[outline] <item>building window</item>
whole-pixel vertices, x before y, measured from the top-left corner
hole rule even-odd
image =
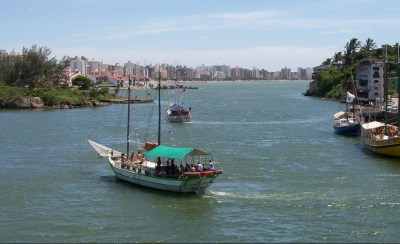
[[[374,71],[373,76],[373,78],[379,78],[379,71]]]
[[[359,82],[359,86],[367,86],[368,84],[368,80],[360,79]]]

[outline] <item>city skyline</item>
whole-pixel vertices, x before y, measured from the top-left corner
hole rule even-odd
[[[325,1],[280,1],[258,0],[245,1],[237,0],[202,1],[186,0],[120,0],[116,1],[94,0],[81,1],[77,0],[63,1],[39,0],[18,0],[14,1],[3,1],[0,9],[1,31],[5,37],[0,40],[0,49],[20,51],[24,47],[29,47],[33,45],[45,46],[53,50],[51,55],[60,59],[64,56],[74,57],[79,56],[92,57],[107,63],[112,64],[130,61],[142,65],[164,63],[194,67],[204,65],[227,65],[231,67],[257,68],[272,71],[277,71],[284,67],[294,70],[298,67],[314,67],[320,65],[324,60],[333,56],[335,52],[343,51],[346,44],[352,38],[356,38],[363,43],[369,38],[373,39],[378,47],[400,42],[398,10],[400,6],[400,2],[393,0],[379,1],[375,0]]]
[[[306,68],[300,67],[292,71],[291,68],[283,67],[279,70],[275,71],[271,71],[256,68],[250,69],[238,66],[232,67],[228,65],[204,65],[192,67],[191,66],[170,64],[166,63],[154,64],[144,66],[137,63],[133,63],[129,61],[124,63],[109,64],[102,61],[82,56],[80,57],[76,56],[69,59],[70,63],[70,71],[73,72],[78,71],[85,76],[89,74],[106,75],[115,75],[123,77],[126,77],[131,74],[155,78],[156,77],[157,67],[161,67],[163,78],[173,79],[177,77],[187,79],[201,79],[207,77],[206,79],[224,79],[226,78],[241,79],[310,79],[313,72],[313,68],[307,67]]]

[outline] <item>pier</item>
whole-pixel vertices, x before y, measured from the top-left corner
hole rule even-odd
[[[113,103],[128,103],[128,99],[122,98],[116,98],[112,99],[107,99],[99,100],[100,102]],[[133,98],[135,99],[130,99],[130,103],[149,103],[153,102],[153,99],[149,98]]]
[[[362,106],[361,109],[363,117],[365,122],[376,121],[385,122],[385,109],[383,108],[368,106]],[[393,102],[393,104],[387,108],[387,123],[392,124],[396,124],[398,121],[398,98],[392,98],[389,100]]]

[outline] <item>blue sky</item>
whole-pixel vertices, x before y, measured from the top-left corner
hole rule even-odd
[[[317,66],[336,52],[344,50],[344,46],[353,37],[364,43],[367,38],[372,38],[378,45],[400,43],[400,1],[396,0],[278,0],[97,0],[0,0],[0,49],[21,51],[23,47],[30,47],[35,44],[52,49],[51,57],[55,56],[59,60],[64,56],[83,56],[110,64],[130,62],[142,64],[170,63],[191,66],[223,64],[253,69],[253,67],[276,71],[286,66],[293,69]]]

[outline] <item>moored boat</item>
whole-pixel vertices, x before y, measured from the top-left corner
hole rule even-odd
[[[388,63],[386,58],[384,70],[385,71],[384,78],[384,92],[383,96],[384,100],[384,106],[385,116],[384,123],[378,121],[374,121],[362,125],[361,137],[364,145],[366,148],[375,153],[387,156],[400,157],[400,137],[398,128],[399,128],[400,119],[398,117],[396,122],[397,126],[392,124],[388,123],[388,119],[389,111],[388,107],[389,103],[388,90]],[[397,108],[397,114],[399,114],[399,108]]]
[[[362,129],[361,135],[364,146],[371,151],[375,153],[383,155],[390,156],[400,157],[400,137],[397,126],[391,125],[376,121],[371,122],[363,124]]]
[[[335,134],[348,135],[359,135],[361,130],[361,124],[363,120],[361,109],[357,111],[355,110],[354,101],[357,96],[347,91],[346,98],[346,110],[335,113],[333,117],[333,126]],[[353,106],[349,106],[349,104],[353,104]]]
[[[340,111],[334,114],[334,118],[333,123],[334,131],[336,134],[347,135],[359,135],[361,130],[361,118],[358,116],[354,118],[352,113]]]

